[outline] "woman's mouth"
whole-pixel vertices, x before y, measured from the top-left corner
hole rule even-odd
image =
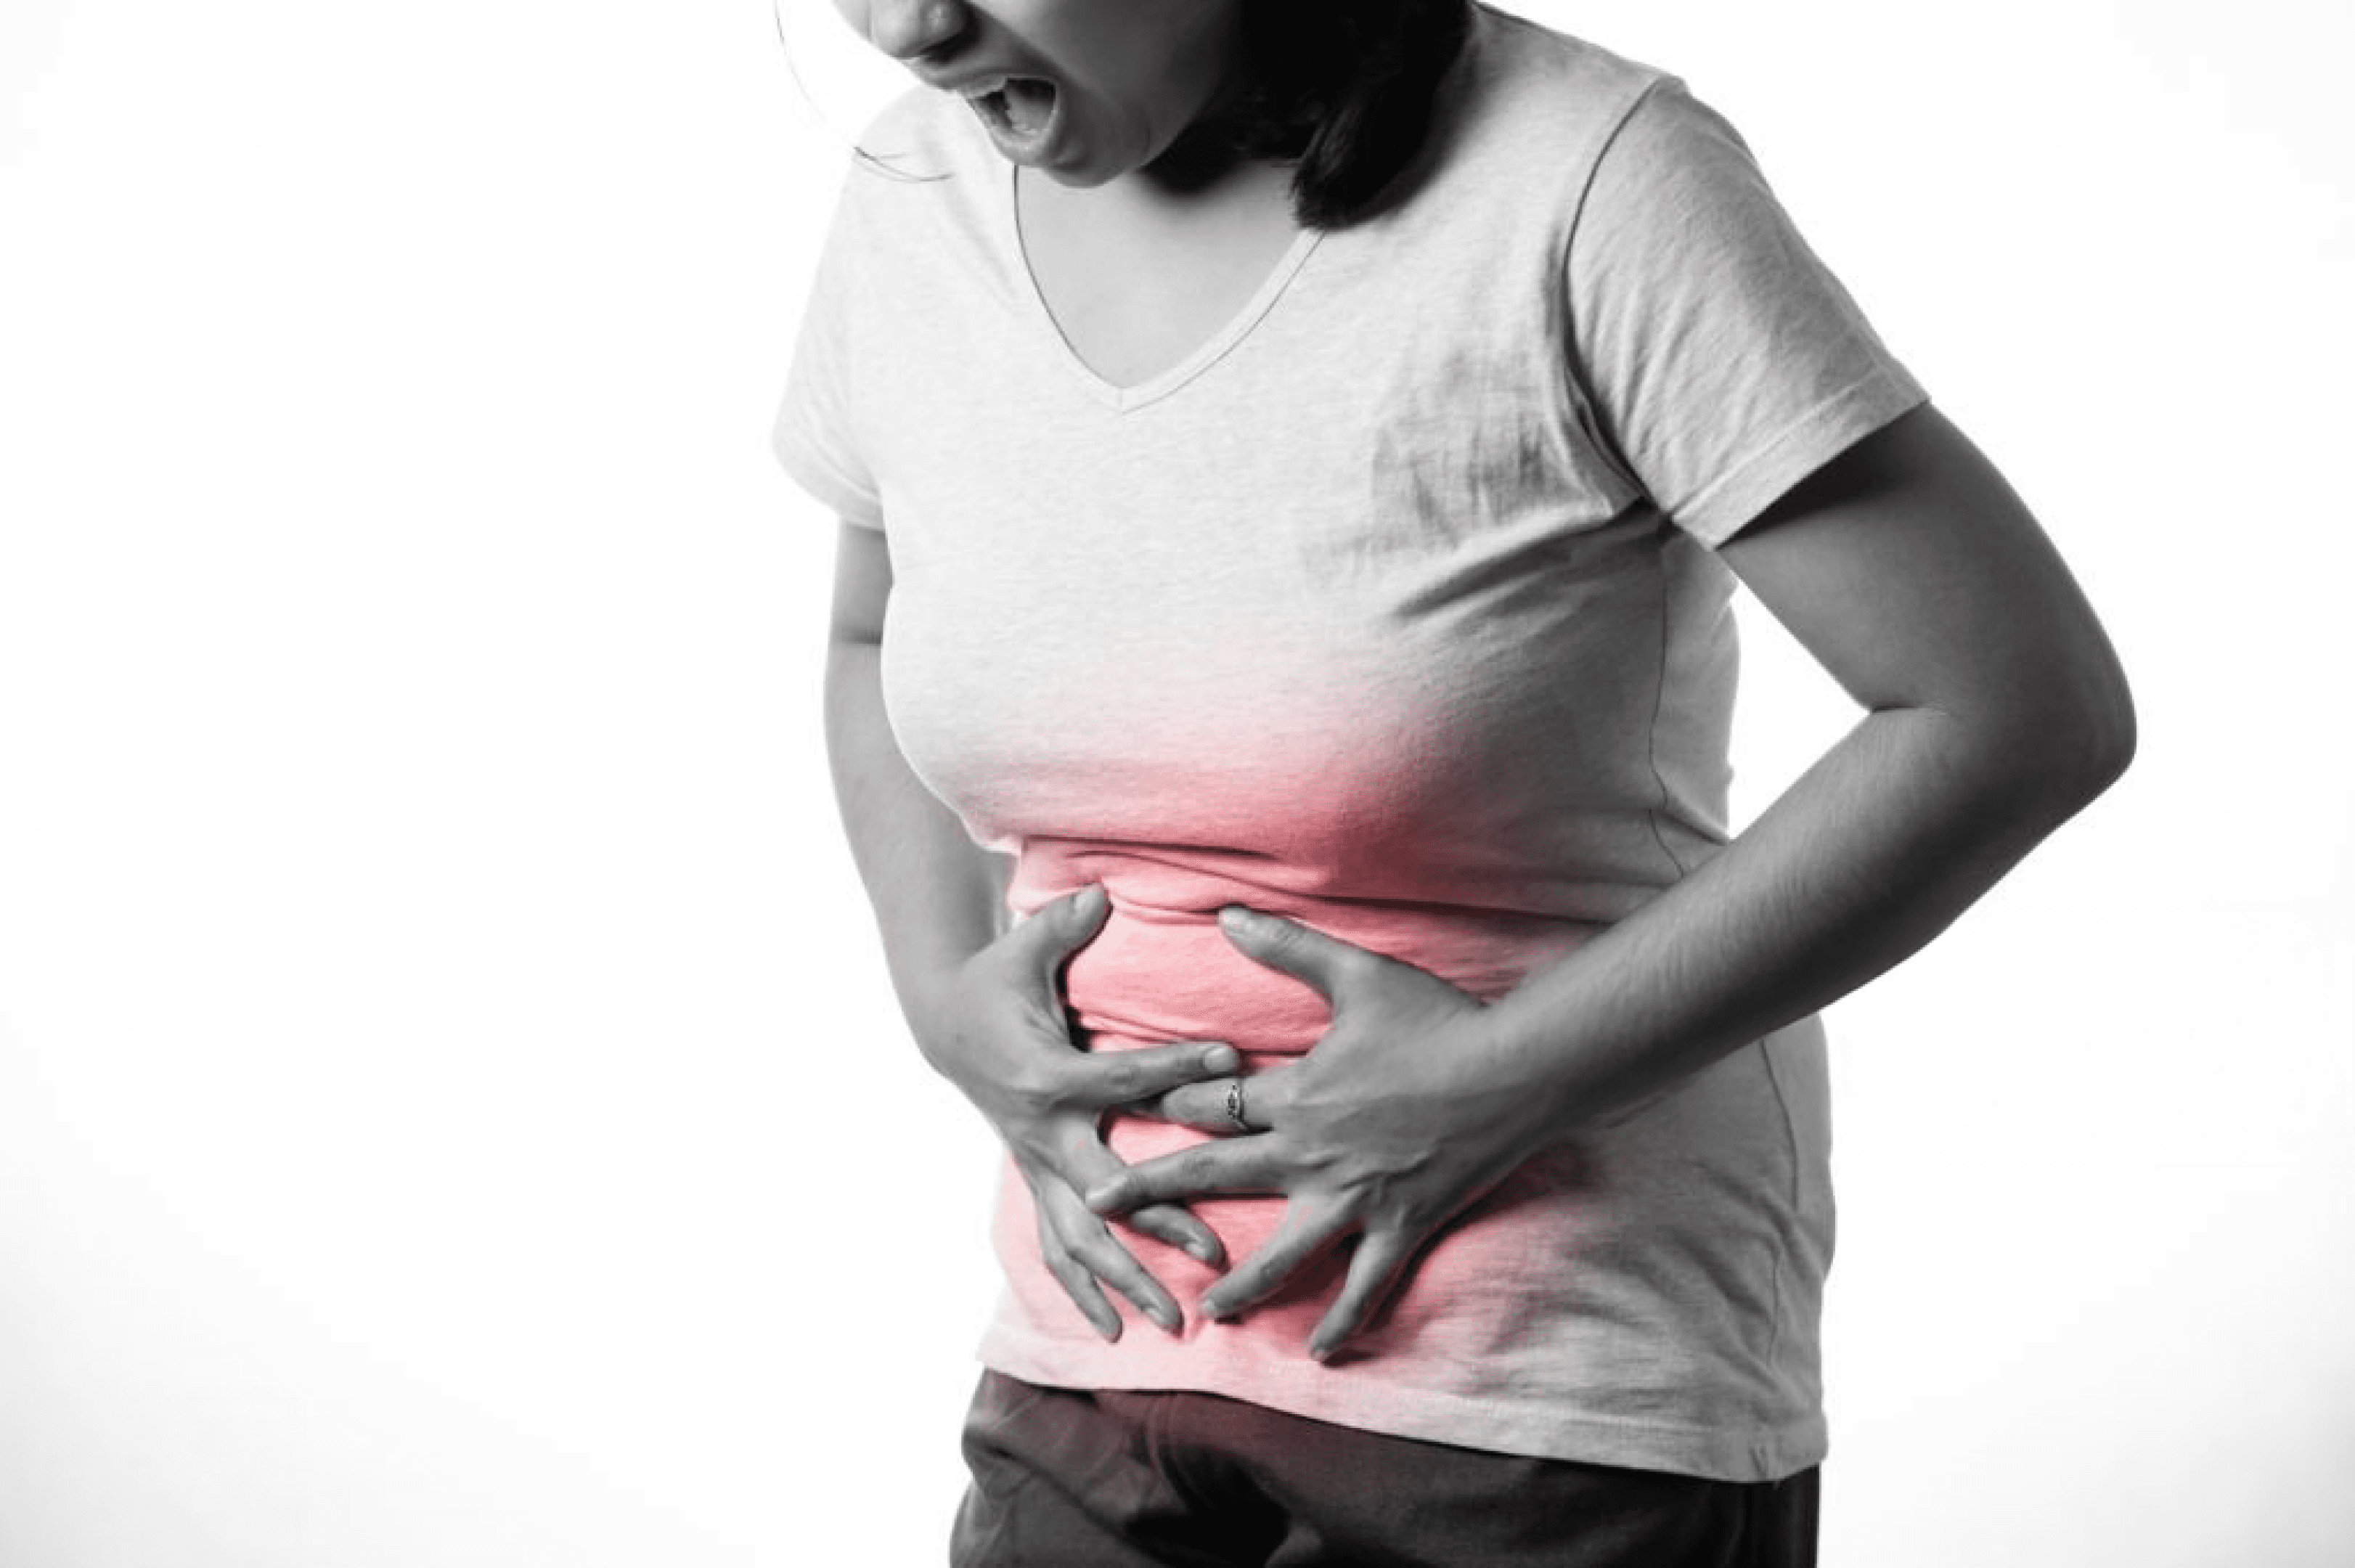
[[[1053,82],[1041,79],[1010,75],[977,82],[964,90],[964,95],[1003,151],[1018,161],[1029,161],[1044,152],[1060,118],[1060,94]]]

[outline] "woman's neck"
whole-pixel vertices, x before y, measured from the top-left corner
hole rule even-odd
[[[1157,163],[1092,187],[1070,187],[1024,171],[1018,175],[1022,209],[1039,216],[1147,230],[1226,226],[1263,229],[1290,210],[1291,171],[1288,166],[1261,160],[1229,158],[1215,166],[1199,163],[1178,170]]]

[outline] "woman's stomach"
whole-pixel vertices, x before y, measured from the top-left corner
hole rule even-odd
[[[1081,858],[1024,856],[1010,896],[1025,913],[1092,881],[1105,887],[1112,907],[1099,933],[1070,958],[1062,981],[1076,1044],[1103,1052],[1184,1041],[1225,1042],[1243,1055],[1242,1075],[1266,1071],[1311,1051],[1329,1025],[1331,1006],[1309,983],[1254,961],[1228,939],[1215,919],[1220,907],[1236,902],[1301,923],[1336,939],[1422,968],[1486,1002],[1499,999],[1531,973],[1572,953],[1600,928],[1586,922],[1429,901],[1355,900],[1275,879],[1245,878],[1183,861],[1096,851]],[[1282,1201],[1271,1195],[1199,1199],[1190,1206],[1220,1237],[1232,1259],[1246,1255],[1264,1241],[1280,1219]],[[1115,1112],[1105,1119],[1106,1143],[1122,1160],[1134,1165],[1221,1135],[1142,1115]],[[1190,1273],[1180,1256],[1131,1232],[1123,1238],[1166,1266]]]

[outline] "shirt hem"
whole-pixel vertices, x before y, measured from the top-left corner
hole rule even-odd
[[[1711,549],[1721,546],[1793,487],[1867,435],[1928,400],[1927,394],[1906,372],[1888,365],[1816,404],[1735,468],[1668,514],[1673,521]]]
[[[1668,1473],[1737,1483],[1779,1480],[1823,1462],[1828,1431],[1820,1412],[1770,1426],[1663,1423],[1565,1412],[1553,1403],[1534,1409],[1523,1403],[1375,1382],[1361,1369],[1323,1366],[1302,1355],[1296,1369],[1204,1360],[1181,1380],[1157,1375],[1107,1346],[1043,1345],[996,1324],[986,1336],[975,1359],[994,1371],[1044,1387],[1206,1392],[1351,1429],[1489,1452]]]
[[[845,522],[879,531],[884,528],[883,515],[878,499],[841,479],[823,462],[789,437],[781,437],[773,445],[781,467],[799,487]]]

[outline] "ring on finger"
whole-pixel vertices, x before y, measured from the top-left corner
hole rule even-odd
[[[1226,1094],[1225,1110],[1229,1119],[1239,1131],[1250,1131],[1250,1126],[1246,1115],[1244,1081],[1240,1076],[1230,1080]]]

